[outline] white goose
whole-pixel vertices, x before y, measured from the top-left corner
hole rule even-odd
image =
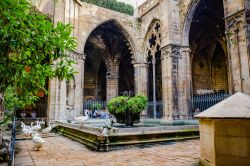
[[[41,125],[45,125],[45,122],[43,118],[42,117]]]
[[[22,132],[26,135],[24,136],[29,137],[30,136],[32,131],[30,126],[26,126],[23,122],[21,122]]]
[[[33,127],[33,122],[31,122],[31,128],[33,131],[37,131],[41,130],[41,126],[39,121],[35,122],[38,123],[34,126]]]
[[[73,119],[75,119],[80,125],[84,125],[82,124],[89,119],[89,117],[87,113],[86,116],[81,116]]]
[[[51,132],[52,128],[51,126],[51,122],[49,122],[49,126],[41,131],[41,132],[46,134],[46,135]]]
[[[36,132],[32,132],[32,139],[34,146],[32,149],[33,149],[37,148],[35,149],[39,151],[40,149],[40,147],[41,149],[43,145],[45,142],[46,141],[42,138],[38,136],[40,135]]]

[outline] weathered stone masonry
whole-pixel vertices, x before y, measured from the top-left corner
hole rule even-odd
[[[76,37],[78,42],[78,48],[74,54],[77,61],[76,68],[78,72],[75,76],[74,81],[69,83],[74,85],[68,85],[72,93],[67,92],[67,83],[56,79],[50,80],[48,118],[52,120],[67,119],[68,117],[69,108],[67,100],[71,100],[70,105],[72,104],[71,117],[78,116],[82,110],[83,105],[85,60],[88,55],[84,51],[85,46],[89,36],[95,29],[110,21],[115,22],[115,25],[126,39],[128,47],[131,51],[131,61],[134,71],[134,82],[135,92],[146,95],[148,92],[148,74],[147,51],[145,44],[148,32],[152,23],[156,20],[159,20],[161,25],[161,56],[162,78],[162,98],[165,118],[171,119],[188,118],[190,110],[191,95],[198,89],[224,90],[234,93],[240,91],[250,94],[250,23],[249,19],[250,15],[250,5],[248,0],[237,0],[223,1],[224,16],[221,18],[217,15],[218,21],[225,21],[224,32],[220,34],[211,32],[203,33],[199,34],[203,28],[200,23],[204,23],[208,25],[215,25],[214,29],[209,30],[216,30],[216,23],[213,23],[213,19],[207,18],[201,14],[208,12],[205,7],[212,3],[210,0],[148,0],[138,8],[134,16],[130,16],[99,7],[89,4],[83,3],[78,0],[60,0],[55,3],[51,0],[43,0],[36,3],[40,10],[50,15],[55,23],[59,21],[72,24],[74,28],[72,35]],[[118,95],[119,85],[118,80],[122,76],[116,73],[111,73],[111,75],[107,75],[106,80],[107,101]],[[203,56],[213,55],[217,42],[225,56],[225,62],[217,63],[220,59],[219,54],[215,64],[216,68],[212,65],[212,57],[208,62],[207,73],[201,73],[200,67],[202,67]],[[203,37],[201,35],[216,34],[218,36]],[[202,42],[211,44],[203,48]],[[204,39],[209,41],[200,41],[199,35]],[[203,77],[194,76],[196,72]],[[67,99],[68,94],[74,97],[68,97],[73,99]],[[213,5],[215,7],[207,10],[218,9]],[[190,36],[191,31],[195,32]],[[195,77],[198,81],[193,80]]]

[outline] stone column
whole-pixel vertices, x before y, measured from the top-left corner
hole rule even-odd
[[[162,48],[162,91],[163,97],[162,95],[163,101],[163,108],[164,114],[166,119],[178,119],[179,117],[178,102],[178,62],[180,55],[180,47],[175,45],[168,45]]]
[[[228,48],[229,67],[230,71],[229,70],[230,77],[231,91],[234,93],[240,91],[244,93],[250,94],[250,66],[249,53],[247,41],[247,24],[244,10],[242,10],[232,14],[225,17],[226,25],[227,44]]]
[[[84,80],[84,71],[85,55],[80,53],[75,52],[75,58],[77,62],[76,69],[78,73],[75,76],[75,88],[74,93],[75,91],[74,98],[74,111],[72,116],[75,117],[79,117],[83,110],[83,98]]]
[[[49,88],[48,105],[48,109],[47,113],[49,121],[50,120],[62,120],[66,118],[65,115],[66,97],[66,82],[64,81],[59,81],[59,80],[54,78],[49,80]]]
[[[135,93],[138,94],[146,96],[148,95],[148,64],[144,62],[142,63],[134,63],[134,70],[135,86]],[[146,115],[146,110],[144,110],[141,114],[141,115],[146,117],[147,113]]]
[[[58,83],[57,79],[49,79],[49,85],[48,89],[49,87],[48,101],[47,116],[48,120],[52,120],[51,121],[55,120],[55,118],[57,106],[58,101],[57,100],[58,96],[57,92],[58,94]]]
[[[66,112],[66,81],[64,80],[60,81],[59,82],[58,97],[58,101],[59,101],[58,103],[57,114],[55,119],[58,120],[67,120],[68,112]]]
[[[135,85],[135,93],[138,94],[144,95],[147,96],[147,92],[148,88],[147,86],[148,74],[148,64],[144,62],[142,63],[134,63],[134,69]]]
[[[117,96],[118,96],[118,92],[119,78],[118,74],[113,74],[109,75],[106,75],[106,101],[107,103],[113,98]]]
[[[192,82],[191,71],[190,52],[191,51],[189,47],[181,47],[181,52],[180,50],[181,55],[179,59],[178,72],[178,103],[179,115],[180,119],[188,119],[190,115],[191,101],[191,88]]]

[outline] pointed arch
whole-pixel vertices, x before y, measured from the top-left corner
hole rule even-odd
[[[187,11],[188,11],[185,18],[183,28],[183,45],[185,46],[189,46],[189,37],[192,21],[194,16],[196,12],[196,10],[199,5],[201,0],[194,0],[190,3],[189,7]]]
[[[147,41],[150,34],[150,30],[151,31],[153,26],[154,26],[156,22],[159,22],[161,24],[160,20],[156,18],[153,18],[149,24],[148,24],[145,35],[144,34],[143,45],[143,54],[145,57],[143,58],[146,58],[147,46],[148,48],[146,41],[147,43],[146,39]]]
[[[134,55],[136,51],[135,47],[135,43],[133,39],[129,33],[119,21],[115,19],[109,19],[107,20],[102,22],[96,26],[88,33],[87,37],[84,42],[84,48],[89,38],[94,31],[103,25],[107,24],[108,23],[113,23],[122,33],[129,43],[129,45],[131,49],[131,53],[132,57],[130,57],[134,60],[135,59],[135,55]]]

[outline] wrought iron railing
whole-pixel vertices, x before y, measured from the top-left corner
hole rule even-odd
[[[201,112],[209,108],[223,100],[230,96],[230,94],[225,92],[222,92],[218,93],[209,94],[201,95],[195,95],[193,96],[192,105],[192,113],[199,112]]]
[[[101,110],[106,108],[106,102],[105,101],[95,100],[88,100],[84,101],[84,109],[85,109],[94,110],[92,109],[98,110],[96,109]]]
[[[37,117],[46,117],[47,115],[47,113],[48,103],[37,103],[35,108],[36,116]]]
[[[15,147],[16,133],[16,118],[14,118],[12,124],[12,129],[11,138],[10,142],[11,141],[9,145],[9,160],[8,165],[10,166],[14,166],[15,151]]]
[[[158,101],[155,103],[156,105],[156,118],[160,118],[164,117],[163,105],[162,101]],[[154,110],[153,106],[154,107],[154,103],[152,102],[148,102],[147,105],[147,117],[150,118],[154,118]]]

